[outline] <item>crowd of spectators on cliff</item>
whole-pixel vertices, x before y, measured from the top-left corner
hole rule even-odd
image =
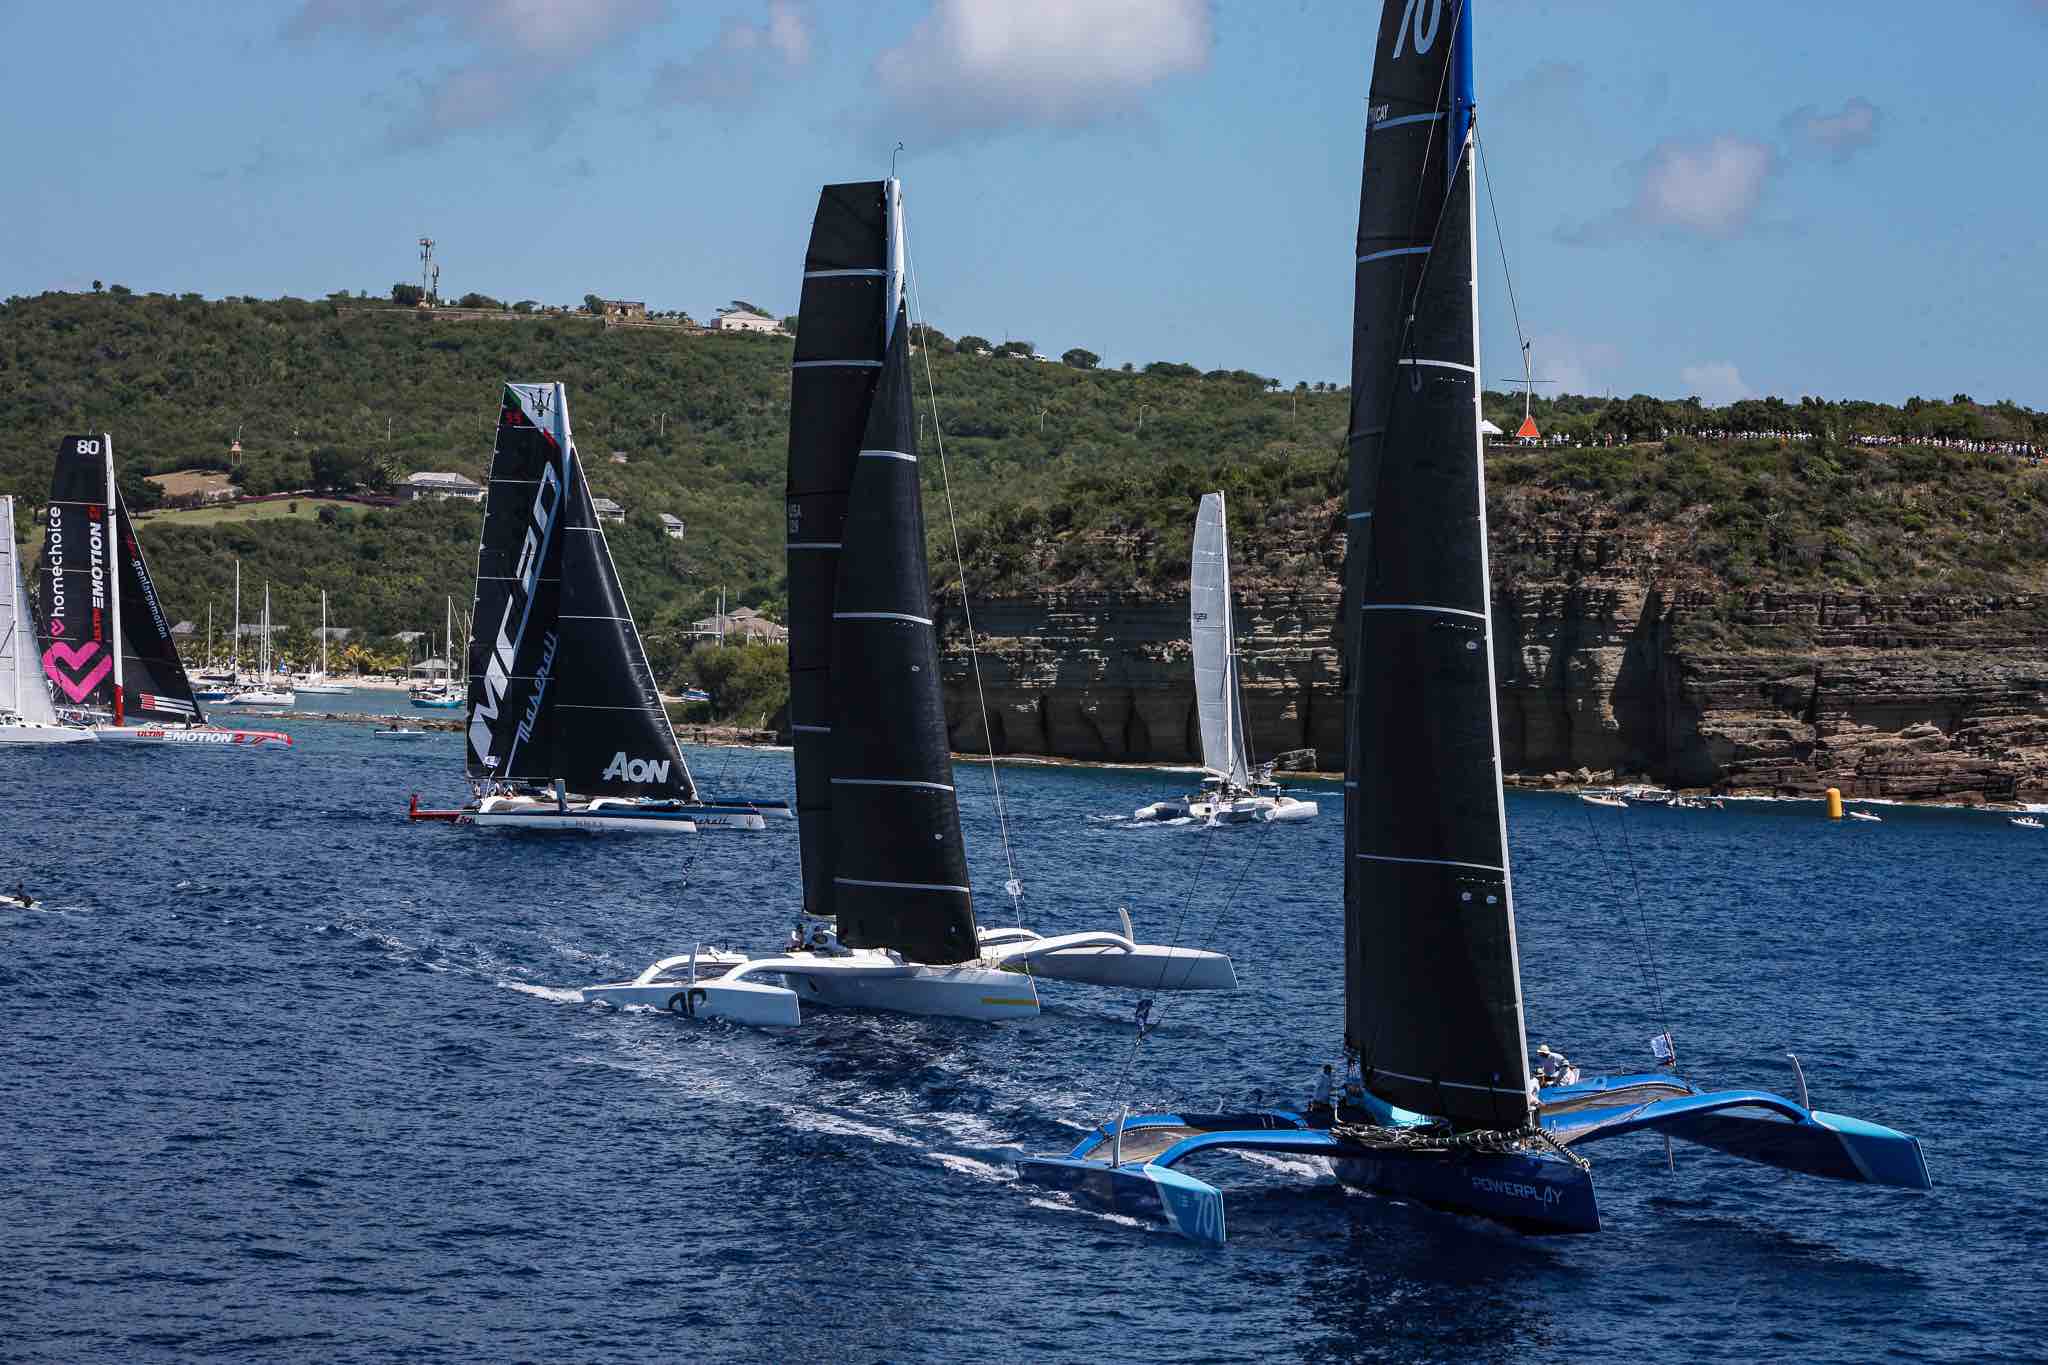
[[[1919,447],[2004,455],[2036,463],[2048,458],[2048,450],[2039,442],[1916,435],[1861,434],[1848,438],[1854,444],[1870,448]],[[1704,442],[1727,443],[1763,440],[1802,441],[1815,439],[1814,432],[1784,429],[1661,428],[1658,433],[1659,441],[1681,436]],[[1572,434],[1554,433],[1531,440],[1503,436],[1490,441],[1493,446],[1544,449],[1611,448],[1636,443],[1634,436],[1611,433]]]

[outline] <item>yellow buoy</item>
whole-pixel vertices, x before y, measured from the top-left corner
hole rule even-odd
[[[1843,804],[1841,792],[1838,788],[1831,787],[1826,790],[1827,814],[1830,820],[1839,820],[1843,818]]]

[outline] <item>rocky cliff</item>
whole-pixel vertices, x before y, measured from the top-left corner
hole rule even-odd
[[[1971,801],[2048,798],[2048,597],[1714,591],[1649,540],[1587,535],[1497,546],[1496,642],[1504,761],[1512,778],[1541,785],[1639,774],[1678,786],[1806,795],[1837,785],[1846,795]],[[996,752],[1116,761],[1193,762],[1198,750],[1184,599],[1067,592],[975,602],[982,684]],[[1324,770],[1341,769],[1343,732],[1335,583],[1324,593],[1241,591],[1237,606],[1248,724],[1255,756],[1311,747]],[[987,746],[956,599],[946,621],[948,706],[955,748],[972,753]]]

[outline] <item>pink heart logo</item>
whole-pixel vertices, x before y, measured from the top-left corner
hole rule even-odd
[[[54,642],[43,654],[45,673],[76,704],[82,704],[112,669],[112,657],[103,657],[76,681],[58,667],[60,659],[74,672],[83,668],[98,651],[98,643],[90,641],[76,647],[62,642]]]

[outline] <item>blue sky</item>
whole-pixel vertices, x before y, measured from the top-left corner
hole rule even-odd
[[[591,291],[705,315],[734,296],[791,312],[817,185],[885,174],[897,139],[925,308],[940,329],[1094,349],[1112,363],[1166,359],[1314,380],[1345,377],[1363,108],[1375,7],[1318,0],[310,0],[195,6],[0,3],[1,107],[15,133],[0,209],[0,293],[86,288],[95,277],[150,291],[316,296],[416,277],[416,237],[436,237],[444,290],[572,303]],[[2048,111],[2036,74],[2048,56],[2048,0],[1701,5],[1475,0],[1481,117],[1510,262],[1539,371],[1583,392],[1899,398],[1960,392],[2048,407],[2040,336],[2048,305],[2040,242],[2048,207]],[[1516,341],[1496,260],[1482,298],[1490,385],[1519,375]]]

